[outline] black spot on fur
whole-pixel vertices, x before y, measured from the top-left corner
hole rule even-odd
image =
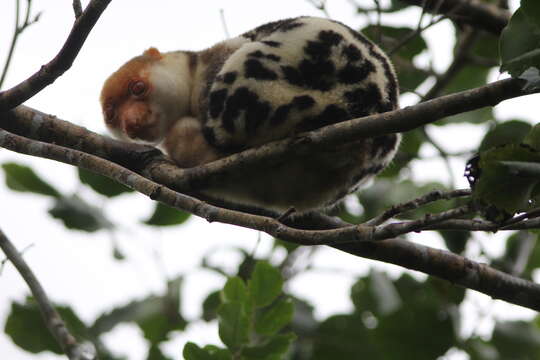
[[[270,105],[266,102],[262,102],[258,101],[258,96],[254,96],[251,103],[246,109],[245,116],[246,121],[245,124],[245,129],[248,134],[253,135],[256,131],[260,124],[264,122],[268,117],[271,109]]]
[[[216,140],[215,133],[213,129],[207,126],[204,126],[202,130],[203,135],[205,139],[209,144],[213,146],[217,146],[218,145]]]
[[[247,55],[249,56],[259,58],[260,58],[264,57],[264,53],[263,55],[262,51],[258,50],[253,52],[252,52]]]
[[[279,30],[282,32],[287,32],[296,28],[300,27],[304,25],[304,23],[292,21],[288,22],[286,22],[280,25]]]
[[[374,45],[373,43],[360,33],[346,26],[349,31],[349,32],[353,37],[364,45],[369,49],[372,49]]]
[[[301,96],[297,96],[293,99],[293,103],[299,110],[303,110],[307,109],[311,107],[315,104],[315,101],[311,96],[307,95],[303,95]]]
[[[316,90],[327,91],[331,89],[335,84],[335,67],[332,61],[320,61],[314,62],[307,60],[303,60],[298,67],[304,84],[308,87]]]
[[[281,66],[285,80],[289,82],[290,84],[298,86],[303,86],[304,82],[303,81],[302,76],[299,71],[295,68],[291,66]]]
[[[221,90],[217,90],[210,93],[209,102],[209,112],[211,117],[214,118],[219,116],[222,112],[224,108],[224,105],[227,94],[227,89],[219,89]]]
[[[331,46],[333,45],[337,45],[343,40],[343,36],[340,34],[334,31],[330,30],[325,30],[320,32],[318,38],[323,42]]]
[[[387,86],[386,87],[386,91],[388,95],[389,100],[392,104],[394,109],[397,108],[398,100],[398,87],[396,78],[392,71],[391,66],[389,62],[386,57],[379,52],[375,50],[373,46],[370,49],[370,55],[379,60],[383,67],[385,76],[388,80]]]
[[[301,23],[297,23],[298,18],[288,18],[290,19],[285,19],[272,22],[264,24],[254,29],[243,34],[242,36],[248,38],[252,40],[257,40],[269,35],[282,28],[287,29],[284,31],[288,31],[289,27],[291,29],[302,25]]]
[[[318,40],[314,41],[308,41],[306,46],[304,48],[305,53],[313,60],[317,62],[327,60],[330,56],[332,51],[332,47],[340,43],[343,38],[340,34],[330,30],[320,31],[318,36]]]
[[[233,72],[235,71],[231,72],[228,72],[223,75],[223,81],[228,84],[233,84],[237,77],[237,72]]]
[[[245,131],[251,134],[254,133],[258,126],[268,118],[270,111],[270,106],[267,102],[259,101],[259,96],[255,93],[251,91],[246,87],[240,87],[227,100],[225,110],[222,116],[222,123],[224,128],[231,133],[235,131],[235,120],[239,118],[242,112],[244,112],[245,120]]]
[[[350,45],[346,47],[343,49],[343,53],[351,63],[359,60],[362,59],[362,54],[360,50],[354,45],[350,44]]]
[[[269,60],[279,62],[281,59],[282,58],[274,54],[267,54],[266,57]]]
[[[309,56],[314,60],[319,61],[324,60],[330,57],[331,51],[330,46],[324,42],[316,41],[308,41],[306,46],[304,48],[305,53]]]
[[[366,79],[369,75],[371,73],[375,71],[374,65],[370,62],[366,60],[361,66],[356,66],[352,64],[348,64],[338,72],[338,78],[341,83],[348,84],[352,84],[360,82]]]
[[[341,122],[348,119],[348,112],[335,104],[331,104],[326,107],[323,112],[316,116],[304,118],[297,126],[297,130],[301,132],[314,130],[325,126]]]
[[[245,73],[245,78],[252,78],[260,80],[275,80],[278,78],[276,73],[264,67],[262,63],[258,60],[254,59],[249,59],[244,63]]]
[[[262,51],[258,50],[248,54],[248,56],[258,58],[265,58],[269,60],[276,61],[280,61],[281,59],[280,57],[274,54],[264,54]]]
[[[268,46],[272,47],[276,47],[276,48],[281,46],[281,43],[276,41],[262,41],[262,43]]]
[[[382,101],[381,93],[377,85],[373,83],[369,83],[365,88],[361,87],[354,90],[345,92],[344,96],[348,104],[348,109],[351,117],[362,117],[374,112],[374,109],[376,109]]]
[[[287,105],[282,105],[277,108],[272,116],[271,115],[270,121],[271,125],[278,125],[283,123],[286,119],[291,109],[291,105],[289,104],[285,104]]]

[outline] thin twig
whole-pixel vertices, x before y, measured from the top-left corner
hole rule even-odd
[[[226,40],[230,38],[230,32],[229,34],[227,23],[225,18],[224,9],[221,8],[219,11],[222,25]]]
[[[41,13],[37,14],[32,21],[29,20],[31,11],[32,0],[27,0],[27,4],[25,17],[24,21],[22,25],[20,25],[20,0],[16,0],[16,4],[15,25],[10,46],[2,72],[0,76],[0,90],[2,87],[8,72],[13,56],[14,51],[17,41],[22,33],[30,26],[38,21]]]
[[[75,16],[76,19],[80,17],[82,14],[83,13],[82,8],[81,1],[79,0],[73,0],[73,8]]]
[[[424,205],[440,200],[447,200],[461,197],[470,196],[471,192],[469,189],[460,189],[447,192],[436,190],[424,195],[423,196],[407,202],[395,205],[378,216],[364,223],[366,225],[373,226],[377,226],[394,217],[402,213],[419,208]]]
[[[478,32],[474,29],[467,29],[464,33],[459,45],[458,46],[454,58],[452,62],[443,75],[438,78],[436,82],[423,98],[423,101],[428,101],[440,95],[444,89],[468,63],[468,54],[477,38]]]
[[[50,62],[43,66],[35,73],[27,79],[10,89],[0,92],[0,112],[11,109],[21,104],[55,81],[60,76],[69,69],[78,54],[91,30],[111,0],[91,0],[82,14],[79,18],[77,18],[71,31],[62,48],[59,52]]]
[[[449,184],[448,185],[449,188],[454,188],[455,186],[456,179],[450,163],[450,156],[446,150],[434,139],[430,135],[427,131],[425,126],[420,130],[429,144],[430,143],[437,151],[442,159],[445,165],[447,171]]]
[[[521,214],[510,219],[505,222],[501,228],[500,226],[500,230],[505,230],[516,224],[523,222],[523,221],[528,220],[539,217],[540,215],[540,208],[536,208],[523,214]]]
[[[435,214],[427,214],[422,219],[398,223],[393,223],[383,226],[378,226],[373,233],[373,240],[382,240],[397,237],[397,236],[412,232],[417,232],[426,228],[427,227],[432,226],[447,220],[455,219],[467,214],[474,212],[473,206],[468,205],[467,205]]]
[[[327,18],[331,18],[329,12],[327,11],[326,4],[326,0],[307,0],[309,3],[319,10],[324,13],[324,14]]]
[[[34,274],[15,247],[0,229],[0,247],[28,285],[31,291],[33,296],[38,304],[39,308],[47,327],[69,359],[74,360],[79,360],[96,359],[96,354],[92,347],[87,344],[79,344],[67,328],[59,313],[55,310],[43,288]]]
[[[426,30],[435,25],[448,18],[445,14],[436,18],[434,16],[432,19],[427,25],[421,26],[422,19],[425,12],[424,7],[417,27],[417,28],[409,33],[390,49],[387,52],[388,55],[391,56],[401,49],[405,45],[414,38]],[[422,0],[425,1],[427,0]]]
[[[7,257],[0,261],[0,275],[2,274],[5,264],[10,260]],[[21,256],[25,254],[28,250],[34,246],[34,244],[30,244],[25,247],[19,252]]]

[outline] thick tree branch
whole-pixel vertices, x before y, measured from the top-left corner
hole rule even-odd
[[[434,12],[447,15],[448,17],[457,21],[466,23],[476,28],[482,29],[492,33],[498,35],[507,24],[510,18],[510,13],[506,10],[496,6],[482,2],[471,0],[400,0],[403,2],[411,5],[422,6],[425,1],[425,9],[429,12]]]
[[[395,264],[436,276],[500,299],[536,310],[540,310],[540,286],[536,284],[511,276],[446,251],[438,250],[397,239],[375,242],[369,240],[379,236],[376,232],[381,231],[380,236],[392,236],[393,231],[384,231],[393,227],[406,227],[408,223],[391,224],[386,227],[352,226],[337,222],[329,222],[324,226],[330,230],[314,231],[294,229],[281,223],[274,219],[215,207],[188,196],[177,193],[118,165],[98,157],[56,145],[37,142],[5,131],[0,131],[0,146],[28,154],[52,159],[79,166],[114,179],[154,199],[205,218],[209,221],[218,221],[264,231],[274,236],[290,241],[302,244],[315,244],[328,243],[340,250],[356,255]],[[453,214],[443,213],[438,217],[429,217],[410,223],[413,231],[443,219],[463,214],[467,209],[457,209]]]
[[[0,93],[0,112],[11,109],[21,104],[55,81],[60,76],[69,69],[78,54],[91,30],[111,0],[91,0],[81,15],[77,17],[70,33],[59,53],[48,63],[30,77],[12,88]]]
[[[103,157],[133,169],[161,184],[180,191],[196,190],[206,186],[222,183],[224,177],[264,161],[277,161],[293,154],[307,154],[314,148],[332,146],[364,138],[391,133],[408,131],[448,116],[488,106],[493,106],[504,100],[530,94],[522,89],[524,82],[518,79],[504,79],[481,87],[444,96],[412,106],[389,112],[343,122],[283,140],[270,143],[257,148],[251,149],[205,165],[187,169],[180,169],[162,156],[153,156],[149,147],[135,144],[130,144],[106,138],[82,128],[25,106],[21,106],[0,115],[0,127],[16,134],[42,141],[54,143]]]
[[[34,274],[15,247],[0,229],[0,247],[8,258],[12,263],[28,285],[34,298],[38,304],[41,313],[47,327],[69,359],[74,360],[88,360],[96,358],[95,352],[89,345],[83,344],[79,344],[67,328],[59,313],[55,310],[43,288]]]

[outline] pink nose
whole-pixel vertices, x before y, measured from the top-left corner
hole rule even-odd
[[[148,108],[144,103],[135,103],[125,110],[122,117],[123,130],[128,137],[135,140],[139,139],[140,140],[152,142],[157,141],[159,136],[159,122]]]

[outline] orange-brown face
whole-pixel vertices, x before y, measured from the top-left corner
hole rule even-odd
[[[106,124],[113,133],[122,138],[127,137],[131,139],[152,142],[158,141],[161,135],[161,127],[159,114],[153,113],[151,103],[152,85],[149,79],[150,66],[162,57],[158,50],[151,48],[142,55],[129,61],[107,79],[103,87],[100,98],[103,113]]]

